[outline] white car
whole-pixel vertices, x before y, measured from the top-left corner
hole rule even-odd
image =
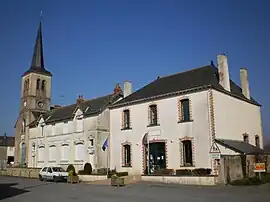
[[[68,176],[68,172],[67,172],[61,167],[44,167],[40,170],[39,175],[39,179],[40,181],[47,180],[53,180],[55,182],[65,180],[67,180]]]

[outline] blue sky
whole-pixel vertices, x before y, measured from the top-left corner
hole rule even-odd
[[[1,97],[0,102],[2,114],[0,121],[0,134],[7,132],[9,136],[15,134],[13,129],[18,113],[22,73],[30,67],[31,60],[39,19],[40,7],[43,11],[43,31],[45,62],[45,67],[53,73],[52,94],[52,104],[70,104],[74,102],[79,94],[83,94],[85,98],[89,98],[111,93],[116,83],[122,83],[126,80],[132,81],[135,90],[157,77],[175,73],[209,64],[212,59],[216,62],[216,55],[221,52],[228,54],[228,58],[231,78],[239,84],[239,68],[244,67],[248,68],[251,93],[263,106],[264,133],[270,137],[270,108],[269,80],[270,70],[269,60],[270,52],[270,11],[270,1],[266,0],[251,1],[233,0],[218,1],[214,0],[111,0],[67,0],[63,1],[49,0],[26,0],[22,1],[12,0],[0,0],[0,64],[2,75],[0,82]]]

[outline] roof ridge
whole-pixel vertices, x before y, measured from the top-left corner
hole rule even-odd
[[[172,76],[185,73],[197,70],[211,66],[212,65],[207,64],[209,65],[206,65],[196,68],[189,69],[181,72],[179,72],[172,74],[164,76],[159,76],[159,80],[160,79]]]

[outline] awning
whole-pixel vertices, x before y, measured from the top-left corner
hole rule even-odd
[[[226,148],[228,148],[238,153],[244,154],[247,155],[261,154],[265,151],[260,148],[254,146],[250,144],[246,143],[242,141],[235,140],[219,139],[215,139],[215,142]]]

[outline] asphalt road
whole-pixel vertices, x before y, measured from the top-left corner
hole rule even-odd
[[[219,186],[215,187],[204,187],[162,184],[155,184],[149,183],[135,184],[119,188],[103,185],[75,184],[45,182],[41,182],[37,180],[29,179],[6,177],[0,177],[0,198],[1,202],[9,201],[28,202],[43,202],[47,201],[54,202],[72,202],[76,201],[81,202],[144,202],[206,202],[237,202],[241,201],[250,202],[270,202],[270,185],[242,187],[235,187],[229,186],[223,187]]]

